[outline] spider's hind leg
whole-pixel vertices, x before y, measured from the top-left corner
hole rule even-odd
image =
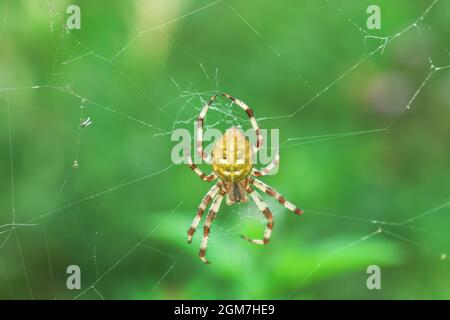
[[[198,208],[198,210],[196,215],[187,233],[188,237],[188,243],[191,243],[192,239],[193,236],[200,222],[204,212],[208,206],[213,200],[216,196],[220,188],[220,187],[219,183],[217,183],[209,190],[202,200]]]
[[[252,239],[245,236],[240,236],[244,239],[252,243],[260,245],[265,245],[269,243],[274,223],[272,214],[270,210],[267,206],[263,199],[259,195],[259,194],[250,187],[247,187],[247,191],[252,198],[255,202],[260,212],[264,215],[267,220],[267,225],[265,230],[263,240],[257,239]]]
[[[298,215],[302,215],[304,211],[300,208],[297,207],[293,204],[284,198],[284,196],[282,195],[277,191],[268,185],[257,179],[253,178],[251,178],[249,182],[254,186],[263,192],[274,198],[287,209]]]
[[[210,230],[212,223],[214,220],[220,207],[221,203],[223,199],[224,193],[225,192],[221,191],[219,193],[214,200],[208,213],[204,226],[204,232],[203,237],[201,243],[199,254],[200,259],[206,264],[210,262],[205,257],[206,253],[206,250],[208,242]]]

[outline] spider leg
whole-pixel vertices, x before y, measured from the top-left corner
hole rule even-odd
[[[202,261],[203,262],[207,264],[209,262],[205,257],[208,240],[210,231],[210,228],[213,221],[214,220],[219,209],[225,193],[221,190],[214,200],[208,213],[204,226],[204,232],[200,247],[199,256]]]
[[[197,214],[196,215],[187,233],[188,235],[188,243],[191,243],[192,239],[193,236],[200,222],[202,217],[205,210],[212,201],[216,196],[221,186],[217,183],[209,190],[202,200],[198,208]]]
[[[190,155],[187,155],[188,166],[204,181],[212,181],[216,179],[217,177],[217,176],[214,172],[208,175],[204,174],[202,170],[200,169],[194,164]]]
[[[278,149],[277,152],[274,158],[265,168],[258,170],[253,168],[252,170],[252,174],[258,177],[267,175],[269,173],[276,167],[279,165],[280,158],[279,151]]]
[[[211,161],[210,157],[203,149],[203,128],[207,112],[210,106],[216,99],[219,94],[214,94],[210,99],[204,106],[197,120],[196,131],[196,148],[197,152],[202,158],[205,162],[210,163]],[[242,101],[226,93],[219,93],[223,96],[230,100],[241,108],[245,111],[249,119],[253,129],[257,135],[257,139],[256,146],[252,149],[256,155],[262,144],[262,135],[252,109]]]
[[[254,148],[254,152],[257,153],[261,146],[263,141],[259,126],[257,122],[252,109],[246,104],[242,101],[226,93],[222,93],[223,96],[230,100],[241,108],[245,111],[249,119],[253,129],[255,132],[257,136],[257,140],[256,145]]]
[[[248,183],[250,183],[263,192],[273,197],[274,198],[281,204],[286,208],[291,211],[298,215],[299,215],[303,214],[303,210],[297,207],[290,202],[285,199],[281,194],[271,187],[259,180],[254,178],[250,178]]]
[[[274,224],[273,217],[271,212],[264,201],[257,192],[250,187],[249,188],[248,186],[247,191],[255,202],[258,208],[263,215],[264,215],[267,220],[267,225],[264,233],[264,237],[262,240],[258,239],[251,239],[245,236],[240,236],[244,239],[252,243],[260,245],[265,245],[269,243],[272,230]]]
[[[207,111],[208,111],[209,107],[214,101],[217,97],[217,93],[210,98],[210,99],[204,106],[198,118],[197,117],[196,134],[196,148],[197,152],[207,164],[211,162],[210,156],[207,153],[203,151],[203,127]]]

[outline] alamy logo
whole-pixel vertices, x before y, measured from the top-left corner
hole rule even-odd
[[[367,9],[367,13],[371,15],[367,18],[367,20],[366,25],[369,30],[377,29],[381,29],[381,10],[379,6],[377,5],[369,5]]]
[[[70,290],[79,289],[77,290],[81,289],[81,270],[79,266],[75,265],[70,265],[69,267],[68,265],[66,272],[69,276],[66,281],[66,287]]]
[[[66,27],[70,30],[77,29],[81,29],[81,11],[79,6],[77,5],[71,5],[67,7],[66,12],[66,13],[70,15],[67,17],[66,23]]]
[[[370,275],[367,279],[367,288],[370,290],[377,289],[381,289],[381,270],[379,266],[377,265],[369,265],[367,269],[367,274],[371,274]]]

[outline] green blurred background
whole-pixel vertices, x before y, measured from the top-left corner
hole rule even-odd
[[[192,1],[183,0],[101,1],[0,1],[0,297],[6,299],[338,299],[431,299],[450,299],[449,236],[450,126],[450,69],[431,69],[430,62],[438,68],[450,65],[450,2],[437,1],[415,28],[414,23],[430,6],[433,1],[359,1],[341,0],[319,1]],[[306,211],[300,218],[266,197],[276,220],[271,244],[261,248],[243,241],[238,235],[260,236],[264,229],[264,220],[253,204],[231,206],[223,205],[212,228],[208,253],[211,265],[203,265],[198,258],[199,231],[190,246],[186,241],[186,231],[209,184],[199,180],[186,165],[172,165],[170,131],[183,127],[193,131],[193,122],[203,102],[216,90],[228,92],[252,106],[262,128],[280,128],[281,164],[278,174],[262,179]],[[219,106],[208,115],[208,124],[222,128],[240,122],[249,125],[238,109],[226,116]],[[77,3],[81,9],[81,30],[65,31],[66,7]],[[82,273],[82,290],[66,289],[66,267],[78,264]],[[371,3],[381,6],[382,30],[367,30],[367,8]],[[367,266],[380,265],[382,274],[382,290],[367,290]],[[91,125],[80,130],[80,119],[92,119]],[[381,51],[382,37],[395,35]],[[414,96],[409,111],[405,108]]]

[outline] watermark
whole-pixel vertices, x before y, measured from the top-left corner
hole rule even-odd
[[[69,276],[66,281],[66,285],[67,289],[72,290],[76,289],[77,290],[81,289],[81,270],[79,266],[75,265],[71,265],[67,267],[66,272]]]
[[[251,129],[244,131],[242,129],[233,127],[226,130],[224,134],[221,130],[214,128],[209,128],[201,132],[201,136],[197,137],[197,129],[194,137],[189,130],[182,128],[175,129],[172,133],[170,141],[177,142],[173,147],[171,153],[171,159],[174,164],[188,164],[188,158],[192,158],[194,164],[201,164],[205,161],[200,154],[199,149],[206,154],[208,158],[214,153],[213,161],[232,165],[246,163],[263,167],[268,165],[275,160],[276,156],[279,151],[279,129],[259,129],[260,140],[255,130]],[[278,170],[278,166],[274,167],[269,174],[276,174]],[[263,142],[260,147],[257,143],[262,140]]]
[[[69,5],[66,10],[66,13],[69,14],[66,21],[66,25],[67,29],[71,30],[76,29],[81,29],[81,11],[79,6],[77,5]]]
[[[377,265],[370,265],[369,267],[368,265],[366,272],[371,275],[367,278],[367,280],[366,285],[369,290],[377,289],[381,289],[381,270],[379,266]]]
[[[377,5],[369,5],[367,8],[367,14],[370,14],[368,18],[367,19],[366,24],[368,29],[371,30],[377,29],[377,30],[381,29],[381,10],[379,6]]]

